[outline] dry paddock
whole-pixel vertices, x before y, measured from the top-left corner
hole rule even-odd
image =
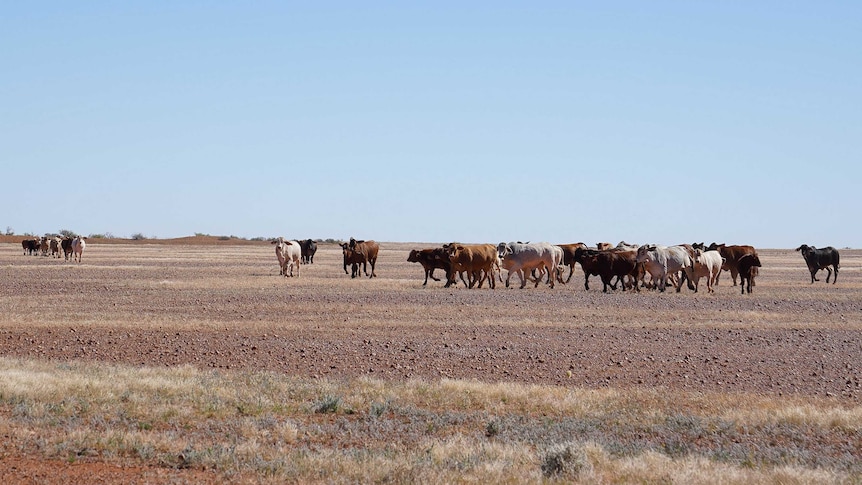
[[[580,268],[567,286],[487,289],[443,288],[443,281],[422,286],[422,267],[405,261],[409,250],[430,244],[382,243],[376,278],[351,278],[342,271],[340,247],[322,244],[312,265],[303,265],[300,278],[280,278],[273,248],[269,243],[209,245],[151,243],[115,244],[90,240],[80,265],[46,257],[22,255],[20,244],[0,243],[0,355],[27,359],[97,361],[145,366],[193,365],[201,368],[266,369],[298,376],[345,378],[368,375],[384,379],[438,379],[442,377],[586,387],[637,387],[819,397],[857,405],[862,398],[862,250],[841,250],[842,266],[837,285],[810,282],[802,256],[791,249],[760,249],[763,266],[752,295],[741,295],[725,273],[715,294],[683,292],[602,293],[599,279],[585,292]]]

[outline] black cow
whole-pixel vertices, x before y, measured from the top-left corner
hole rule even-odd
[[[417,250],[411,250],[407,260],[409,262],[418,262],[423,266],[425,273],[425,279],[423,286],[427,285],[427,281],[429,277],[436,281],[440,281],[440,279],[433,276],[434,269],[441,269],[445,271],[447,275],[447,282],[446,287],[450,287],[454,278],[448,278],[451,272],[452,267],[448,252],[443,247],[438,248],[432,248]]]
[[[833,284],[837,283],[837,278],[839,266],[839,254],[837,250],[830,246],[820,249],[803,244],[795,251],[800,251],[808,266],[811,276],[811,284],[815,281],[819,281],[815,276],[820,269],[827,269],[827,275],[826,281],[828,284],[833,268],[835,274]]]
[[[758,272],[758,268],[762,266],[758,256],[755,254],[744,254],[738,261],[738,269],[740,278],[741,294],[751,293],[751,287],[754,286],[754,279]]]
[[[71,256],[73,252],[72,247],[73,238],[69,237],[64,237],[61,242],[61,247],[64,253],[65,260],[68,261]]]
[[[301,249],[301,262],[305,264],[313,264],[313,257],[316,252],[317,248],[317,244],[311,239],[303,240],[299,241]]]

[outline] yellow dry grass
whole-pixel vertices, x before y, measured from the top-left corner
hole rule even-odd
[[[75,460],[96,456],[115,462],[143,461],[176,467],[196,467],[218,471],[225,479],[255,476],[263,482],[318,481],[474,482],[535,483],[553,479],[593,482],[756,483],[831,483],[851,480],[851,473],[839,466],[805,466],[802,457],[797,464],[773,465],[717,460],[708,453],[691,452],[676,456],[648,448],[620,454],[594,441],[568,441],[566,433],[537,440],[509,436],[511,423],[522,422],[525,428],[544,429],[560,421],[599,423],[596,437],[620,429],[663,430],[669,420],[727,423],[726,433],[765,434],[778,427],[826,435],[858,436],[862,428],[862,409],[808,400],[661,391],[587,390],[450,380],[394,383],[365,378],[351,381],[305,380],[269,373],[210,372],[187,367],[156,369],[73,363],[62,364],[0,359],[0,430],[7,438],[6,446],[35,450],[47,457]],[[585,462],[551,475],[543,470],[559,445],[572,447]],[[341,404],[334,411],[322,414],[315,409],[325,396],[340,396]],[[489,432],[492,421],[501,423],[494,433]]]

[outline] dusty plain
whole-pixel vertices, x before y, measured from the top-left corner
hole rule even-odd
[[[763,265],[752,295],[742,295],[725,272],[714,294],[687,290],[602,293],[599,278],[591,277],[591,290],[585,291],[579,266],[568,285],[519,288],[498,283],[496,289],[443,288],[443,282],[430,281],[424,288],[422,267],[406,261],[409,249],[435,246],[431,243],[382,243],[376,278],[350,278],[342,269],[340,247],[322,243],[311,265],[302,265],[300,277],[279,277],[273,246],[266,242],[224,241],[204,237],[170,241],[106,242],[91,240],[80,264],[46,257],[23,255],[20,243],[0,243],[0,357],[52,362],[91,362],[147,367],[193,366],[200,369],[265,370],[297,377],[345,380],[364,376],[393,381],[454,379],[498,383],[538,384],[583,389],[653,389],[825,400],[850,408],[862,403],[862,250],[841,250],[842,264],[836,285],[810,281],[803,259],[793,249],[759,249]],[[38,476],[39,458],[23,456],[17,465]]]

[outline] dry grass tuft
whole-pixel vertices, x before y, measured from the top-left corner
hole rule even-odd
[[[536,483],[543,481],[733,483],[822,483],[842,481],[862,473],[858,435],[862,426],[862,409],[812,401],[660,391],[586,390],[456,380],[392,382],[364,378],[351,381],[303,380],[265,372],[214,372],[185,367],[154,369],[75,363],[64,364],[0,359],[0,430],[7,438],[5,449],[31,450],[45,457],[71,461],[90,459],[216,471],[228,480],[250,475],[264,481],[453,482],[477,481]]]

